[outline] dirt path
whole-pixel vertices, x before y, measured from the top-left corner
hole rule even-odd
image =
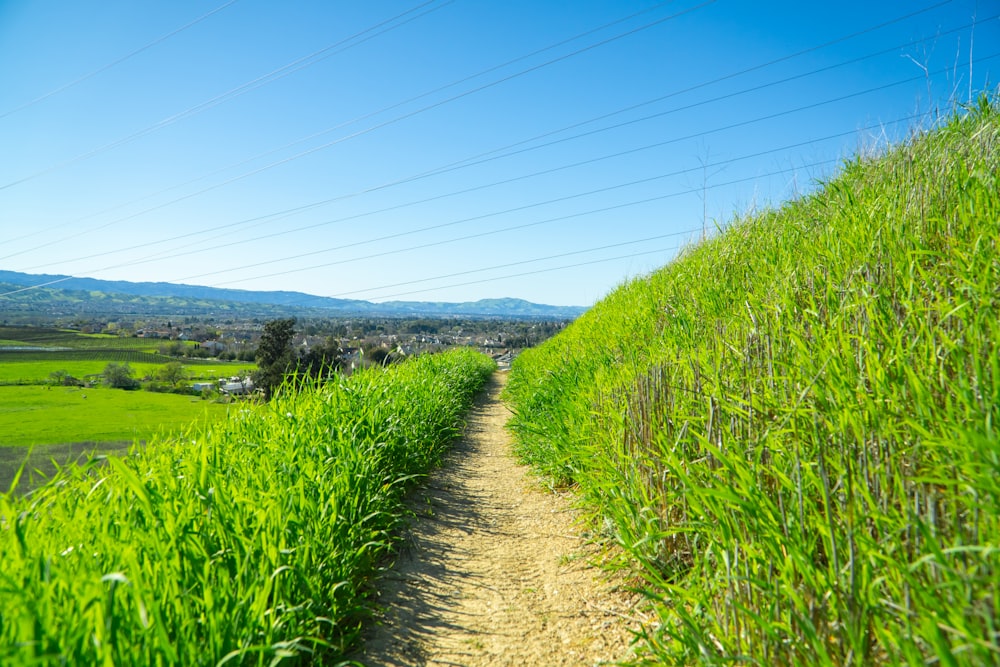
[[[367,638],[364,651],[355,659],[368,666],[592,665],[626,658],[631,636],[628,631],[636,598],[615,588],[601,571],[586,563],[596,552],[582,540],[569,499],[544,491],[512,457],[504,425],[509,414],[498,398],[506,376],[497,372],[470,418],[465,437],[457,444],[445,465],[413,499],[415,515],[395,568],[378,585],[385,614]]]

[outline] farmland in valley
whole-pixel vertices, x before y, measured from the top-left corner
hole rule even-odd
[[[29,473],[38,467],[48,474],[53,471],[52,458],[60,465],[88,452],[123,451],[135,441],[145,441],[161,433],[186,429],[191,423],[224,419],[228,406],[192,395],[115,390],[101,386],[100,374],[109,363],[128,364],[138,378],[150,376],[175,359],[159,354],[157,341],[38,327],[0,327],[0,489],[6,490],[15,473],[30,455]],[[247,364],[203,359],[184,359],[183,373],[190,380],[245,375],[250,369]],[[87,386],[63,384],[67,377]]]
[[[62,370],[77,378],[98,374],[109,362],[130,364],[140,377],[147,374],[164,364],[177,360],[158,352],[162,341],[104,334],[87,334],[76,331],[41,327],[20,327],[0,326],[0,385],[23,384],[42,384],[48,381],[51,373]],[[192,377],[209,377],[218,369],[220,377],[235,374],[249,365],[245,363],[235,364],[206,359],[184,359]]]
[[[0,386],[0,490],[6,490],[17,469],[31,451],[35,467],[54,455],[59,463],[73,459],[78,453],[92,451],[124,450],[135,441],[145,441],[159,434],[187,429],[192,423],[218,420],[225,417],[230,406],[192,396],[140,391],[125,391],[101,387]]]

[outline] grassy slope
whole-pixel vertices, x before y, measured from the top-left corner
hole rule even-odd
[[[107,466],[72,469],[25,497],[0,494],[0,664],[7,665],[187,665],[304,663],[337,664],[356,637],[365,611],[366,585],[379,559],[386,554],[402,515],[401,499],[407,484],[437,463],[477,391],[495,367],[491,359],[467,350],[421,357],[387,369],[372,369],[297,393],[286,393],[258,409],[247,409],[211,427],[187,432],[183,438],[152,443],[125,459],[109,458]]]
[[[627,550],[662,618],[645,639],[646,658],[651,663],[873,664],[938,660],[944,664],[983,664],[1000,660],[1000,356],[1000,111],[984,99],[977,108],[877,159],[853,161],[819,192],[772,211],[735,221],[722,236],[692,249],[662,271],[620,287],[560,335],[517,360],[507,391],[516,413],[513,427],[523,456],[553,477],[579,485],[585,500]]]

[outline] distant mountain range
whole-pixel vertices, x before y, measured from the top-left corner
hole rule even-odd
[[[32,274],[0,270],[0,294],[28,287],[36,288],[0,297],[0,314],[33,312],[66,315],[131,314],[154,315],[224,315],[254,317],[284,316],[291,315],[325,317],[495,317],[525,319],[574,319],[587,309],[580,307],[543,305],[512,298],[490,299],[462,303],[399,301],[376,303],[362,300],[338,299],[287,291],[253,291],[153,282],[109,281],[60,275]]]

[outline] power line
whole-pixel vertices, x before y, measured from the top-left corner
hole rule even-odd
[[[554,141],[482,159],[481,158],[594,122],[645,106],[688,92],[806,54],[873,31],[938,7],[952,0],[945,1],[842,37],[705,82],[608,113],[536,136],[405,178],[374,186],[360,191],[318,201],[285,210],[192,233],[86,257],[79,259],[84,259],[131,250],[213,232],[243,226],[250,223],[285,217],[320,206],[406,183],[499,159],[547,147],[552,145],[655,118],[744,94],[758,91],[762,89],[880,55],[893,50],[925,41],[930,38],[915,40],[871,54],[808,72],[685,106],[679,107],[646,117],[632,120],[564,138]],[[354,119],[331,129],[310,135],[307,139],[316,137],[338,128],[402,105],[430,94],[503,67],[609,27],[648,11],[643,10],[549,46],[439,88]],[[256,174],[264,170],[310,154],[315,151],[306,151],[214,185],[164,203],[106,223],[88,231],[97,231],[199,195]],[[6,259],[60,243],[84,235],[89,232],[80,232],[69,237],[53,240],[44,244],[9,254],[0,258]],[[238,163],[243,164],[273,152],[269,151]],[[286,232],[303,231],[317,226],[311,225]],[[963,26],[937,35],[947,34],[969,27]],[[303,140],[297,141],[275,150],[280,150]],[[314,149],[319,150],[330,144]],[[656,8],[668,3],[660,3]]]
[[[464,161],[458,166],[440,170],[428,175],[438,175],[455,169],[482,164],[490,161],[506,158],[573,140],[647,121],[729,99],[818,74],[890,53],[906,46],[912,46],[972,27],[973,22],[950,30],[938,33],[932,37],[917,39],[885,49],[813,70],[692,103],[580,133],[472,162]],[[622,109],[599,117],[601,119],[636,109],[681,94],[677,92]],[[920,76],[877,87],[860,93],[864,94],[925,78]],[[573,128],[564,128],[490,152],[496,152],[565,131]],[[936,71],[933,75],[949,71],[951,67]],[[820,104],[838,101],[847,98],[837,98]],[[1000,14],[995,14],[991,19],[1000,18]],[[682,92],[688,92],[693,88],[688,88]]]
[[[329,133],[339,129],[448,89],[529,58],[582,38],[662,7],[676,0],[665,0],[657,4],[544,47],[441,86],[333,126],[300,138],[276,148],[263,152],[195,178],[117,206],[43,230],[39,230],[8,241],[15,241],[51,231],[85,219],[89,217],[94,217],[201,180],[215,174],[224,172]],[[182,198],[169,201],[159,206],[144,210],[132,215],[112,221],[90,231],[96,231],[128,220],[178,202]],[[61,239],[27,251],[33,250],[67,240]],[[20,252],[0,258],[5,259],[24,253]],[[303,208],[321,205],[322,203],[308,205]],[[202,190],[194,194],[201,194],[207,190]],[[399,27],[402,23],[392,27]]]
[[[482,91],[510,80],[596,48],[665,22],[679,17],[715,2],[717,0],[707,0],[701,4],[696,6],[640,26],[593,44],[586,46],[568,54],[563,55],[540,64],[528,68],[483,85],[402,115],[348,135],[343,136],[330,142],[306,150],[228,179],[216,184],[188,194],[165,203],[107,223],[91,230],[96,231],[132,219],[139,216],[194,197],[209,191],[222,187],[292,161],[305,157],[347,141],[401,121],[432,109]],[[392,105],[376,112],[367,114],[311,136],[315,137],[354,123],[360,120],[376,115],[405,103],[406,102]],[[616,24],[622,21],[618,20],[599,28],[587,31],[577,36],[532,53],[540,53],[568,42],[574,41],[580,37]],[[31,249],[0,258],[4,259],[64,241],[64,239],[59,239]],[[136,138],[141,134],[157,129],[156,125],[126,138],[123,142]],[[19,181],[0,187],[0,190],[35,177],[31,176]],[[427,95],[423,94],[410,99],[415,100]],[[510,63],[517,62],[524,57],[509,61]],[[626,18],[630,18],[645,12],[639,12]],[[478,74],[460,81],[478,77]],[[450,84],[440,89],[451,87],[456,84]],[[487,72],[498,68],[494,67],[484,71]],[[96,153],[93,151],[85,156],[87,157]],[[669,3],[660,3],[658,7]],[[448,0],[448,4],[456,0]],[[190,110],[181,113],[188,114]],[[299,142],[292,142],[291,146]],[[430,12],[425,12],[422,16]],[[313,207],[310,205],[305,208]],[[78,234],[73,237],[81,236]]]
[[[619,188],[665,177],[669,175],[675,175],[694,170],[694,168],[686,170],[681,170],[678,172],[665,175],[656,176],[628,183],[611,186],[566,197],[559,198],[493,213],[487,214],[450,222],[410,231],[370,240],[327,249],[320,251],[315,251],[304,254],[298,254],[292,257],[287,257],[276,260],[270,260],[266,262],[230,269],[224,272],[228,272],[263,264],[268,264],[291,259],[301,259],[302,256],[319,254],[325,252],[330,252],[360,245],[368,244],[411,234],[454,225],[462,223],[526,209],[579,197]],[[812,104],[786,111],[768,115],[760,118],[742,122],[721,128],[700,133],[685,138],[701,136],[724,129],[731,129],[734,127],[744,126],[751,123],[773,118],[811,108],[824,104],[849,98],[875,91],[891,86],[898,85],[923,78],[922,76],[917,76],[890,84],[843,96],[822,102]],[[218,283],[214,286],[231,284],[239,282],[245,282],[251,279],[257,279],[267,277],[272,277],[300,271],[316,269],[326,265],[319,265],[306,268],[268,274],[251,278]],[[232,243],[201,250],[162,257],[154,258],[158,261],[177,258],[211,250],[217,250],[224,247],[230,247],[244,242],[242,241]],[[150,261],[150,257],[139,261],[135,261],[103,268],[99,270],[108,270],[112,268],[120,268],[124,266],[131,266]],[[179,279],[174,282],[181,282],[190,279],[204,277],[210,275],[215,275],[224,271],[218,271]],[[358,214],[358,215],[327,222],[326,224],[345,221],[349,219],[360,217],[368,214]],[[717,166],[742,159],[746,159],[746,157],[742,157],[731,160],[715,163],[711,166]],[[99,253],[97,256],[112,254],[117,251],[111,251],[104,253]],[[996,57],[1000,54],[995,54],[980,60],[986,60]],[[901,122],[903,120],[908,120],[913,117],[909,117],[889,123]],[[51,283],[45,283],[44,286],[50,285],[61,281],[55,281]],[[841,135],[857,132],[854,130],[848,133],[841,133]],[[775,151],[775,150],[761,152],[764,154]],[[369,259],[374,256],[369,256],[362,259]],[[92,258],[93,256],[81,258],[84,259]],[[419,249],[428,246],[418,246]],[[805,144],[814,142],[800,142]],[[821,141],[828,138],[824,138],[816,141]],[[464,237],[460,240],[464,240],[469,237]],[[658,143],[671,143],[669,141]],[[755,157],[758,155],[748,156],[749,157]],[[273,236],[280,235],[275,233]]]
[[[593,260],[555,267],[511,274],[484,279],[459,283],[392,294],[378,297],[382,299],[393,298],[431,291],[436,291],[496,281],[569,269],[626,259],[630,259],[642,256],[673,251],[683,246],[673,246],[665,248],[659,248],[655,250],[632,253],[615,257]]]
[[[665,194],[546,219],[429,243],[357,257],[339,261],[256,276],[249,278],[218,283],[211,285],[213,287],[284,275],[321,268],[334,264],[344,264],[469,240],[538,226],[552,223],[659,201],[699,192],[708,189],[714,189],[778,175],[799,169],[807,169],[834,163],[837,159],[827,159],[800,166],[793,169],[784,169],[702,187]],[[46,282],[21,288],[0,294],[0,298],[61,283],[73,279],[73,276],[65,276]],[[100,268],[97,272],[132,266],[135,262],[125,262]],[[505,212],[498,212],[490,215],[498,215]]]
[[[373,238],[363,241],[326,248],[222,270],[199,274],[176,279],[171,282],[186,282],[190,280],[293,260],[300,260],[304,257],[313,256],[364,245],[369,245],[416,234],[516,212],[622,188],[651,182],[698,171],[704,167],[700,166],[665,173],[556,198],[546,200],[487,214],[480,215]],[[719,161],[707,166],[713,168],[763,156],[845,136],[871,129],[877,126],[866,127],[843,132],[729,159]],[[226,245],[163,257],[145,258],[139,262],[152,261],[163,261],[202,252],[214,251],[224,247],[231,247],[246,242],[238,241]],[[909,116],[897,120],[880,123],[878,127],[914,120],[915,116]],[[342,222],[372,214],[368,212],[336,220]],[[413,203],[378,210],[373,213],[378,213],[403,207]],[[538,173],[548,173],[562,169],[561,167]],[[504,184],[522,177],[499,182]],[[275,232],[271,237],[282,235]],[[422,203],[428,200],[421,200],[414,203]],[[478,187],[472,190],[482,189]]]
[[[988,60],[992,58],[996,57],[997,54],[994,54],[994,55],[979,59],[974,62],[980,62],[983,60]],[[924,75],[920,75],[922,76],[911,78],[902,82],[908,82],[910,81],[924,78]],[[936,74],[946,70],[940,70],[940,71],[933,73]],[[897,82],[897,84],[889,84],[892,85],[898,85],[898,83],[903,83],[901,82]],[[725,185],[727,184],[723,184],[721,185]],[[276,274],[272,274],[270,275],[274,275]],[[949,70],[950,72],[950,67]]]
[[[183,196],[166,203],[108,223],[91,230],[96,231],[204,193],[263,172],[270,169],[307,156],[406,119],[492,87],[615,41],[681,16],[714,3],[717,0],[707,0],[698,5],[648,23],[563,55],[437,102],[394,118],[282,159],[236,176],[214,185]],[[34,248],[0,258],[5,259],[60,242],[60,240],[50,242]],[[17,183],[13,183],[6,186],[0,186],[1,190]],[[592,30],[581,34],[591,34]],[[617,21],[606,25],[614,25]],[[229,225],[217,229],[233,226]]]
[[[720,127],[646,145],[602,156],[507,179],[487,184],[476,186],[453,192],[352,215],[268,234],[248,239],[243,239],[193,251],[194,253],[207,252],[314,229],[332,224],[354,220],[359,218],[400,209],[411,206],[425,203],[510,183],[541,175],[551,174],[563,170],[623,156],[705,136],[792,114],[876,92],[880,92],[889,88],[925,79],[925,74],[916,76],[849,94],[744,121],[734,123]],[[363,242],[354,245],[376,242],[403,235],[441,228],[455,223],[446,223],[421,229]],[[811,140],[786,147],[792,148],[854,133],[857,129],[816,140]],[[144,259],[159,261],[188,255],[193,253],[184,253],[164,256],[161,253]],[[269,260],[263,264],[300,258],[304,255],[299,254],[277,260]],[[890,124],[914,119],[922,114],[916,114],[888,123]],[[995,54],[973,61],[977,63],[999,57],[1000,53]],[[179,279],[184,280],[218,274],[218,271]],[[79,259],[87,259],[121,251],[111,251]],[[949,71],[953,68],[944,68],[930,74],[935,75]],[[642,182],[663,178],[668,175],[661,175],[637,182]],[[695,170],[694,168],[668,174],[675,175]],[[776,151],[769,150],[748,157],[754,157]],[[543,203],[552,203],[566,198],[560,198]],[[344,249],[344,245],[329,250]],[[754,89],[766,87],[772,84],[765,84]],[[231,270],[238,270],[249,266],[243,266]],[[726,161],[709,166],[718,166]],[[260,261],[253,266],[260,266]],[[143,245],[154,245],[156,242]],[[306,254],[316,254],[315,251]]]
[[[853,33],[783,56],[706,81],[603,114],[505,146],[501,148],[482,153],[468,160],[476,160],[487,155],[551,136],[662,101],[778,64],[875,31],[953,2],[953,0],[943,0],[937,3]],[[912,45],[927,40],[913,40]],[[452,164],[457,165],[463,164],[464,160]],[[955,31],[948,31],[940,34],[947,34]],[[973,23],[962,27],[967,28]]]
[[[381,242],[415,234],[449,227],[486,218],[520,211],[631,186],[647,183],[700,170],[700,166],[665,173],[556,198],[490,213],[391,234],[351,243],[269,260],[227,269],[178,278],[171,282],[183,282],[204,277],[293,260],[300,260],[305,257]],[[913,120],[916,115],[895,120],[822,137],[717,162],[709,166],[716,167],[857,133],[862,131]],[[449,194],[358,214],[323,223],[324,225],[352,220],[371,215],[426,202],[444,197],[508,183],[527,177],[550,173],[581,164],[587,164],[594,160],[590,160],[472,188]],[[279,232],[248,240],[242,240],[216,246],[165,256],[158,254],[131,261],[131,265],[174,259],[231,247],[245,243],[284,235],[298,230]],[[604,157],[615,157],[633,152],[633,150]],[[718,130],[699,133],[700,137]]]
[[[917,76],[907,79],[815,103],[712,129],[645,145],[635,148],[507,179],[466,189],[347,216],[247,239],[242,239],[193,251],[170,255],[157,254],[141,259],[140,263],[151,261],[161,261],[194,254],[213,251],[318,228],[332,224],[354,220],[364,217],[400,209],[411,206],[514,182],[527,178],[554,173],[566,169],[593,163],[599,161],[623,156],[721,132],[776,118],[878,91],[894,86],[921,80],[924,76]],[[428,231],[457,224],[453,222],[431,226],[358,243],[305,253],[311,255],[343,249],[348,247],[382,241],[414,233]],[[713,164],[715,166],[792,148],[855,133],[857,129],[795,144],[779,149],[774,149]],[[305,255],[301,254],[229,269],[230,271],[299,258]],[[693,168],[647,178],[637,182],[644,182],[681,174],[697,170]],[[226,271],[217,271],[177,279],[183,281],[218,274]],[[77,261],[115,253],[120,251],[108,251],[103,253],[77,259]],[[890,124],[911,120],[917,116],[910,116],[888,122]],[[587,195],[623,186],[619,185],[588,192]],[[560,201],[568,199],[564,197],[544,202],[542,204]],[[481,217],[463,219],[463,222],[472,221]],[[143,246],[154,245],[153,242]]]
[[[308,230],[369,215],[385,212],[514,182],[567,169],[656,148],[763,121],[882,90],[923,78],[917,76],[904,80],[766,116],[643,146],[491,183],[388,207],[362,214],[308,225],[212,247],[206,250],[223,248]],[[309,208],[373,192],[394,185],[412,182],[428,176],[432,176],[547,147],[557,144],[665,116],[676,112],[688,110],[770,87],[884,54],[900,47],[895,47],[847,61],[709,99],[579,134],[473,162],[463,161],[458,165],[408,178],[306,205]],[[285,213],[299,213],[304,207],[268,214],[267,219],[277,216],[286,217]],[[250,220],[230,224],[223,227],[229,229],[235,226],[242,226],[243,222],[254,222],[265,218],[259,217]],[[904,45],[918,43],[926,40],[917,40]]]
[[[8,189],[128,143],[257,88],[282,78],[322,60],[328,57],[359,45],[373,38],[455,2],[455,0],[447,0],[442,4],[407,20],[389,26],[364,38],[360,37],[437,1],[427,0],[397,15],[292,62],[214,97],[206,101],[165,118],[143,129],[22,178],[0,186],[0,190]],[[342,49],[329,53],[332,49],[345,44]]]
[[[655,202],[726,186],[752,181],[785,173],[795,169],[784,169],[761,175],[760,174],[713,185],[671,193],[555,217],[533,222],[426,243],[342,260],[259,275],[246,278],[214,283],[211,287],[217,287],[266,278],[270,278],[322,268],[372,259],[475,239],[567,220]],[[804,169],[821,166],[837,162],[837,159],[828,159],[797,167]],[[505,211],[476,217],[482,218],[509,212]]]
[[[705,0],[701,4],[582,48],[578,50],[451,97],[362,130],[271,164],[239,177],[243,178],[347,141],[438,107],[564,60],[663,23],[714,3],[717,0]],[[207,105],[215,106],[217,97],[207,102],[174,115],[142,130],[59,164],[18,180],[0,186],[2,190],[18,185],[55,170],[106,151],[134,140],[200,111],[202,106]],[[371,38],[369,37],[345,48],[350,48]],[[445,4],[449,4],[456,0],[448,0]],[[219,97],[230,96],[228,92]],[[428,0],[425,5],[436,0]],[[239,179],[232,179],[225,184]]]
[[[207,252],[275,237],[313,229],[339,222],[343,222],[361,217],[390,211],[443,198],[520,180],[533,176],[551,173],[564,169],[654,148],[705,136],[714,133],[732,129],[794,113],[827,104],[833,103],[922,79],[922,76],[916,76],[873,88],[776,113],[750,120],[655,143],[597,158],[513,178],[502,181],[410,202],[363,213],[298,227],[248,239],[243,239],[201,249],[193,252]],[[80,261],[129,251],[191,237],[203,236],[207,233],[229,229],[245,225],[249,222],[262,221],[284,217],[291,213],[296,212],[334,201],[341,200],[388,187],[384,185],[370,188],[359,193],[354,193],[313,203],[287,210],[215,227],[209,230],[201,230],[165,239],[138,244],[121,249],[104,251],[72,260]],[[758,85],[740,91],[682,107],[680,109],[690,109],[706,103],[731,98],[737,95],[756,91],[780,83],[830,69],[841,65],[841,63],[777,81]],[[532,150],[598,132],[616,128],[622,125],[637,122],[633,120],[625,123],[587,132],[536,147],[521,150],[516,152]],[[161,252],[143,260],[159,258],[165,260],[184,255],[165,255]],[[647,119],[671,113],[677,109],[671,109],[646,118]],[[23,250],[0,258],[5,259],[31,251]],[[402,179],[394,183],[410,182],[420,177]],[[848,64],[871,56],[864,56],[847,61]],[[29,267],[29,271],[47,266],[43,264]],[[885,51],[881,51],[874,55],[881,55]],[[489,158],[485,161],[499,158]],[[471,166],[477,163],[462,166]]]
[[[284,275],[295,272],[307,270],[311,270],[316,268],[320,268],[327,265],[322,265],[314,266],[303,269],[298,269],[287,271],[268,274],[261,276],[257,276],[253,278],[244,279],[225,282],[216,284],[219,285],[232,284],[238,282],[246,282],[247,280],[256,279],[267,277],[271,277],[280,275]],[[862,91],[859,93],[855,93],[847,96],[843,96],[843,100],[844,99],[866,93],[874,90],[878,90],[888,86],[899,85],[903,83],[909,82],[923,78],[922,76],[914,77],[901,81],[896,82],[887,86],[877,87],[873,89],[869,89],[868,91]],[[139,262],[127,262],[122,264],[116,265],[110,267],[106,267],[99,270],[108,270],[114,268],[120,268],[123,266],[130,266],[135,264]],[[69,278],[64,278],[35,286],[36,287],[40,287],[58,283]],[[979,59],[973,62],[979,62],[997,57],[1000,53],[992,55]],[[390,253],[379,253],[381,254],[367,256],[359,259],[369,259],[375,257],[381,256],[385,254],[392,254]],[[179,256],[186,256],[195,253],[183,253],[182,255],[160,258],[161,259],[167,259]],[[436,245],[440,245],[440,243],[436,243],[432,244],[427,244],[423,246],[417,246],[417,248],[422,248],[431,246]],[[487,216],[477,216],[468,220],[479,219],[483,217],[487,217],[490,215],[497,215],[497,213],[492,214],[488,214]],[[811,105],[807,105],[801,108],[810,108],[823,103],[816,103]],[[457,240],[464,240],[480,235],[474,235],[471,237],[463,237]],[[451,223],[445,223],[444,227],[445,226],[456,224],[458,222],[453,222]],[[947,70],[947,69],[934,72],[935,75]],[[783,115],[786,111],[781,113],[771,115],[774,116]],[[546,203],[554,203],[551,201],[545,202],[535,205],[542,205]],[[7,294],[11,294],[19,292],[24,290],[18,290]],[[512,210],[519,210],[517,209],[513,209],[500,213],[512,212]],[[748,122],[746,121],[736,125],[744,125]],[[520,208],[529,208],[534,205],[530,205],[526,207],[517,207]],[[623,187],[621,186],[612,186],[611,190],[616,187]],[[603,188],[599,190],[605,190],[609,188]],[[655,199],[660,199],[663,197],[653,198]],[[436,228],[442,226],[439,225],[434,227]],[[426,229],[418,231],[428,231]],[[837,98],[837,100],[842,99],[842,98]],[[533,225],[526,225],[529,226],[535,226]],[[352,261],[358,261],[356,260],[349,260]],[[717,187],[716,185],[711,187]],[[643,201],[638,203],[644,203]],[[611,208],[617,208],[616,206]],[[337,249],[343,249],[338,247]],[[331,252],[334,249],[330,249]],[[102,254],[108,254],[107,252]],[[369,243],[367,242],[361,242],[364,243]],[[717,166],[716,164],[712,166]],[[648,180],[647,178],[643,180]],[[725,183],[721,185],[726,185]],[[577,196],[582,196],[581,194]],[[563,197],[559,199],[564,199]],[[467,221],[466,219],[462,221]],[[204,275],[209,275],[208,273]],[[289,258],[285,258],[286,260]],[[589,194],[585,193],[583,194]],[[590,194],[594,193],[589,193]]]
[[[159,37],[148,43],[92,71],[9,110],[0,114],[0,120],[32,106],[94,77],[151,48],[218,13],[239,1],[237,0],[231,0],[218,7],[180,27]]]
[[[320,298],[339,298],[367,292],[406,286],[489,271],[545,261],[621,247],[695,233],[700,231],[700,227],[644,238],[562,253],[486,267],[425,278],[405,281],[391,284],[328,295]]]

